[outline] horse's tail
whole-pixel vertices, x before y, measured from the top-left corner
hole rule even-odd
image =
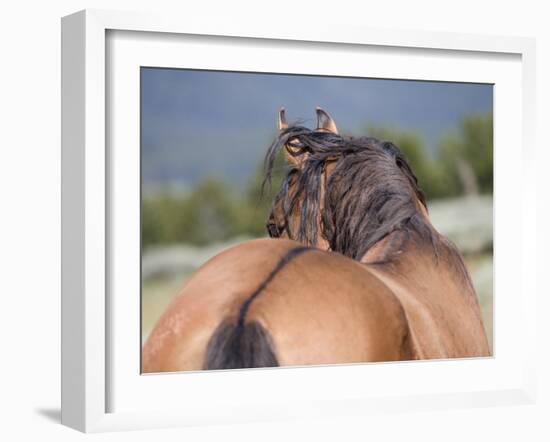
[[[217,328],[211,337],[208,344],[203,368],[207,370],[243,368],[274,367],[279,365],[273,349],[271,336],[265,328],[257,321],[251,321],[245,324],[242,320],[236,323],[224,321]]]

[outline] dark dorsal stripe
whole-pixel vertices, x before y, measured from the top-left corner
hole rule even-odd
[[[316,250],[310,247],[297,247],[287,252],[279,261],[266,278],[241,306],[239,313],[237,325],[240,327],[244,326],[246,316],[251,304],[261,293],[279,272],[296,257],[310,250]]]

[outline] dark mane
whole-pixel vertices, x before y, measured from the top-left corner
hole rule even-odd
[[[369,137],[353,138],[326,132],[315,131],[299,126],[292,126],[280,133],[266,154],[266,182],[270,182],[276,155],[287,146],[291,146],[289,152],[300,161],[300,167],[291,167],[287,174],[275,199],[275,205],[282,207],[285,228],[289,237],[308,245],[316,245],[319,233],[328,241],[330,249],[357,260],[361,259],[371,247],[389,234],[397,230],[415,234],[416,238],[435,244],[439,235],[420,213],[418,201],[426,207],[425,198],[416,178],[403,155],[393,143]],[[300,211],[298,231],[291,231],[289,220],[296,209]],[[330,163],[331,171],[326,182],[322,185],[326,169]],[[322,186],[326,190],[322,199]]]

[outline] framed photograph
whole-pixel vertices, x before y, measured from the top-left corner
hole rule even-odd
[[[87,9],[62,19],[62,423],[85,432],[330,416],[533,402],[535,393],[533,350],[535,327],[534,204],[532,126],[534,119],[534,43],[531,39],[367,29],[270,26],[264,23],[224,23]]]

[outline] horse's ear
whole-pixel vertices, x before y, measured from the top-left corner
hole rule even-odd
[[[288,124],[286,121],[285,112],[285,108],[283,107],[279,110],[278,115],[277,125],[279,132],[288,128]]]
[[[294,151],[292,147],[287,144],[284,148],[285,156],[287,163],[292,166],[298,166],[300,161],[299,161],[298,157],[291,154],[291,151]],[[288,124],[286,120],[285,112],[285,108],[283,106],[278,113],[277,125],[279,132],[280,132],[288,128]]]
[[[317,107],[316,110],[318,123],[317,128],[318,131],[330,132],[338,135],[338,130],[336,125],[334,121],[330,115],[320,107]]]

